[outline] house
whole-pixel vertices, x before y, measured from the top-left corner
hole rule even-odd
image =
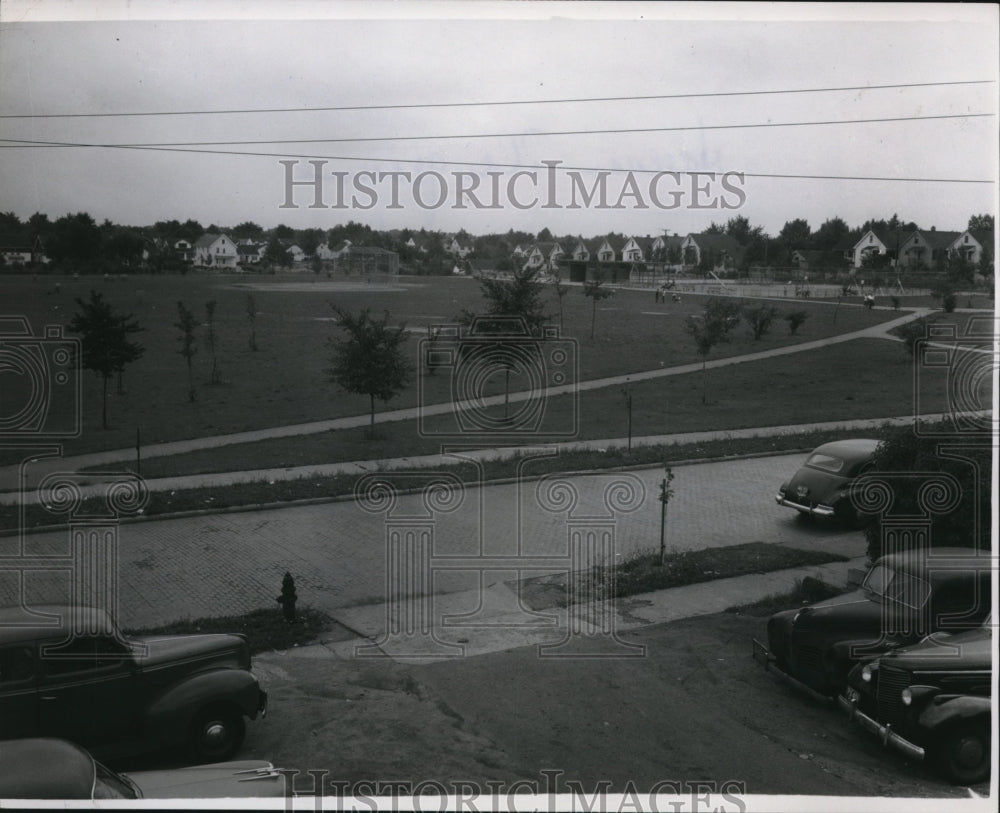
[[[292,241],[286,240],[279,240],[280,245],[284,248],[293,263],[304,261],[307,255],[303,249]]]
[[[225,234],[211,233],[206,233],[195,242],[193,248],[195,265],[216,268],[236,268],[238,260],[238,253],[236,244]]]
[[[650,258],[652,247],[652,241],[648,238],[630,237],[626,242],[621,251],[621,260],[627,262],[644,262]]]
[[[596,257],[598,263],[614,263],[619,256],[619,249],[616,245],[617,241],[610,237],[597,238],[591,242],[591,258]]]
[[[931,268],[949,258],[951,247],[962,237],[962,233],[950,231],[939,231],[932,229],[928,231],[918,230],[911,233],[899,246],[897,265],[909,268]]]
[[[29,265],[33,260],[33,253],[30,248],[22,247],[4,247],[0,249],[0,256],[2,256],[4,265],[12,266]]]
[[[548,271],[557,267],[558,261],[566,255],[558,242],[540,242],[535,244],[529,253],[523,267],[527,269]]]
[[[450,241],[446,241],[445,246],[445,251],[453,256],[463,259],[471,253],[473,249],[469,243],[462,241],[457,237],[453,237]]]
[[[335,260],[343,255],[351,245],[350,240],[341,240],[332,247],[326,242],[319,245],[316,250],[316,255],[319,259],[324,261]]]
[[[531,251],[532,247],[521,244],[517,244],[512,251],[512,257],[518,259],[525,259]]]
[[[582,237],[578,237],[575,244],[568,257],[571,261],[589,261],[591,255],[588,247]]]
[[[948,248],[950,256],[961,258],[973,265],[979,265],[982,259],[984,247],[988,245],[992,246],[994,242],[993,231],[967,231],[959,235]]]
[[[266,248],[266,243],[262,242],[257,242],[249,238],[245,238],[236,241],[238,261],[240,265],[252,265],[259,264],[263,259]]]
[[[179,239],[173,245],[173,247],[180,259],[186,262],[191,262],[194,260],[195,254],[193,246],[191,242],[184,239]]]
[[[649,254],[646,256],[647,261],[660,262],[672,264],[679,264],[682,259],[682,245],[684,239],[678,235],[667,236],[657,236],[650,244]]]
[[[901,231],[875,230],[869,229],[853,244],[851,261],[855,268],[860,268],[866,256],[884,254],[894,259],[898,257],[901,249],[916,232],[908,231]]]
[[[685,265],[707,265],[714,270],[732,269],[739,266],[742,262],[746,250],[730,235],[713,233],[693,233],[687,235],[681,243],[683,261]]]

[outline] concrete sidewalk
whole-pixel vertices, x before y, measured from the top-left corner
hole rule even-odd
[[[362,474],[381,471],[391,472],[412,469],[447,467],[465,461],[482,461],[508,459],[535,449],[555,450],[561,453],[571,451],[625,449],[626,439],[619,437],[580,441],[574,441],[535,446],[499,447],[463,451],[459,453],[430,455],[277,468],[211,473],[142,480],[149,492],[215,487],[241,483],[262,482],[272,483],[307,478],[326,477],[341,474]],[[887,425],[902,426],[913,422],[911,415],[729,430],[719,430],[638,437],[632,439],[632,447],[678,444],[693,444],[713,441],[789,435],[816,431],[867,430]],[[41,499],[37,490],[29,488],[23,494],[18,491],[0,492],[0,504],[37,504]],[[95,474],[92,479],[95,485],[87,485],[87,475],[73,475],[82,498],[104,492],[107,476]],[[944,419],[948,414],[922,416],[928,420]],[[64,459],[64,470],[71,471],[69,465],[72,459]]]
[[[601,657],[612,657],[617,646],[621,657],[638,657],[643,653],[619,634],[641,627],[719,612],[793,590],[797,583],[809,575],[838,587],[847,586],[849,569],[866,567],[866,556],[847,561],[716,580],[631,596],[617,601],[535,611],[524,609],[515,591],[500,581],[481,591],[476,590],[434,596],[425,603],[431,611],[426,626],[418,624],[409,631],[398,631],[416,619],[380,603],[337,610],[332,616],[355,635],[351,638],[333,637],[305,647],[259,654],[254,661],[276,669],[286,660],[296,658],[323,659],[388,658],[405,663],[422,664],[537,645],[540,657],[583,657],[601,652]],[[612,651],[592,649],[592,642],[604,637]],[[574,653],[574,642],[582,646]]]

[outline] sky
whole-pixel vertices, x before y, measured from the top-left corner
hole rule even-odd
[[[760,4],[367,3],[187,2],[41,4],[0,0],[0,209],[25,218],[38,210],[54,218],[79,211],[133,226],[169,219],[329,228],[352,219],[379,228],[423,228],[477,233],[549,229],[556,234],[687,234],[741,214],[774,235],[790,220],[804,217],[813,229],[837,215],[853,226],[894,214],[928,228],[963,230],[970,215],[996,211],[998,163],[998,30],[996,5]]]

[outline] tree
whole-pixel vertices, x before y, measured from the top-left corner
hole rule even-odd
[[[206,348],[211,355],[212,359],[212,365],[210,375],[210,384],[216,384],[220,383],[221,379],[218,369],[217,359],[218,337],[215,328],[214,316],[217,304],[216,300],[210,300],[206,305],[206,330],[204,339]]]
[[[258,312],[255,300],[253,294],[248,293],[246,300],[246,313],[250,328],[249,347],[251,351],[257,351],[258,347],[256,339],[256,333],[255,328]]]
[[[554,273],[552,282],[553,288],[557,296],[559,310],[560,330],[561,335],[564,331],[563,316],[563,299],[567,294],[569,289],[562,281],[560,271],[557,269]]]
[[[596,319],[596,311],[598,302],[604,299],[614,296],[615,292],[614,290],[603,287],[605,280],[603,273],[598,271],[591,280],[587,280],[584,284],[582,290],[583,295],[590,298],[592,302],[592,321],[591,325],[590,338],[594,340]]]
[[[350,393],[368,395],[370,403],[369,438],[374,434],[375,400],[390,401],[408,382],[414,370],[402,351],[407,337],[404,324],[394,329],[388,326],[388,312],[382,320],[372,318],[368,308],[355,315],[332,305],[339,319],[340,326],[347,334],[346,338],[330,339],[329,343],[332,350],[331,365],[327,371],[331,381]]]
[[[292,260],[290,254],[276,236],[270,239],[265,249],[263,260],[273,266],[284,267],[291,265]]]
[[[850,230],[845,221],[844,222],[839,216],[825,221],[817,230],[813,236],[813,245],[817,250],[826,251],[832,250],[843,240],[848,236]]]
[[[772,306],[763,305],[747,310],[744,315],[751,329],[753,338],[756,342],[769,332],[772,322],[776,317],[778,312],[776,308]]]
[[[991,549],[991,438],[988,423],[981,432],[971,431],[956,435],[949,421],[938,424],[923,424],[918,435],[910,425],[896,428],[876,450],[869,476],[877,480],[882,479],[891,487],[892,503],[888,510],[895,516],[918,516],[926,514],[927,489],[933,489],[945,477],[949,483],[931,499],[941,504],[929,513],[931,545],[953,545],[987,551]],[[883,517],[876,513],[874,522],[865,529],[869,554],[873,560],[882,554]],[[956,440],[953,448],[941,438],[946,432]],[[953,506],[943,495],[955,490]]]
[[[514,273],[510,280],[480,279],[481,292],[486,300],[486,316],[510,316],[522,318],[534,336],[539,333],[541,327],[549,318],[541,301],[545,287],[537,280],[537,271],[533,269],[524,269]],[[477,315],[465,309],[458,318],[463,324],[470,325]]]
[[[809,315],[807,311],[801,310],[796,310],[785,314],[784,319],[788,322],[790,335],[795,335],[799,327],[805,322]]]
[[[706,380],[707,356],[716,345],[729,341],[731,331],[739,319],[739,306],[735,303],[712,298],[706,305],[703,314],[689,316],[685,323],[685,328],[695,341],[697,352],[703,359],[702,376],[702,403],[706,403]]]
[[[189,402],[193,403],[195,399],[195,392],[193,378],[193,358],[197,352],[195,330],[197,323],[193,313],[186,307],[182,301],[178,301],[179,320],[175,325],[181,332],[179,339],[181,346],[178,352],[185,359],[188,371],[189,387]]]
[[[81,336],[82,354],[81,361],[84,368],[92,370],[100,376],[102,381],[102,427],[108,430],[107,407],[107,384],[113,374],[122,372],[126,365],[141,358],[145,349],[137,343],[129,340],[129,335],[145,330],[129,315],[115,313],[111,305],[105,302],[101,294],[92,290],[89,301],[75,300],[80,309],[70,322],[69,330]]]
[[[994,228],[994,216],[991,214],[972,215],[968,222],[967,230],[972,231],[992,231]]]

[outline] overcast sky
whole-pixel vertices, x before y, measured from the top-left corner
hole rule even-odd
[[[963,229],[971,214],[995,211],[997,191],[997,6],[729,6],[466,4],[336,6],[260,3],[100,4],[105,20],[40,21],[84,13],[79,7],[3,1],[0,11],[0,152],[0,209],[26,217],[39,210],[54,218],[77,210],[135,226],[172,218],[231,226],[243,220],[325,228],[354,219],[378,228],[407,227],[484,232],[548,227],[558,233],[688,233],[741,213],[775,234],[787,220],[804,216],[814,229],[836,214],[852,225],[893,214],[941,229]],[[543,160],[571,167],[640,171],[621,208],[569,207],[570,179],[557,173],[556,208],[545,208],[546,177],[516,179],[513,203],[506,193],[518,166],[540,166]],[[352,195],[352,185],[364,171],[439,172],[449,199],[435,210],[418,205],[405,178],[394,209],[387,179],[371,194]],[[295,179],[313,177],[308,157],[323,157],[323,204],[336,202],[335,172],[345,173],[346,209],[312,209],[313,191],[296,187],[288,209],[282,156],[301,156]],[[490,205],[490,182],[502,192],[494,208],[453,209],[459,170],[478,173],[480,202]],[[227,143],[160,150],[82,147],[14,147],[25,140],[77,144]],[[745,128],[732,126],[916,117],[962,117],[926,120]],[[618,203],[628,176],[620,171],[606,177],[608,205]],[[207,111],[349,106],[361,110],[221,113]],[[647,187],[657,172],[718,172],[701,177],[659,176],[659,209]],[[436,105],[498,101],[548,103],[385,109],[393,105]],[[829,91],[819,89],[981,81],[989,83]],[[503,133],[489,138],[326,141]],[[438,198],[438,180],[429,175],[420,191],[425,204]],[[762,175],[873,177],[881,180],[753,177]],[[183,115],[95,117],[93,113],[183,113]],[[659,130],[659,132],[572,134],[569,130]],[[263,156],[181,152],[177,149],[269,153]],[[236,145],[230,142],[278,140],[301,143]],[[623,101],[551,102],[627,96]],[[246,12],[270,19],[235,19],[234,10]],[[739,208],[693,208],[714,201]],[[588,188],[598,176],[580,172]],[[280,13],[314,19],[275,19]]]

